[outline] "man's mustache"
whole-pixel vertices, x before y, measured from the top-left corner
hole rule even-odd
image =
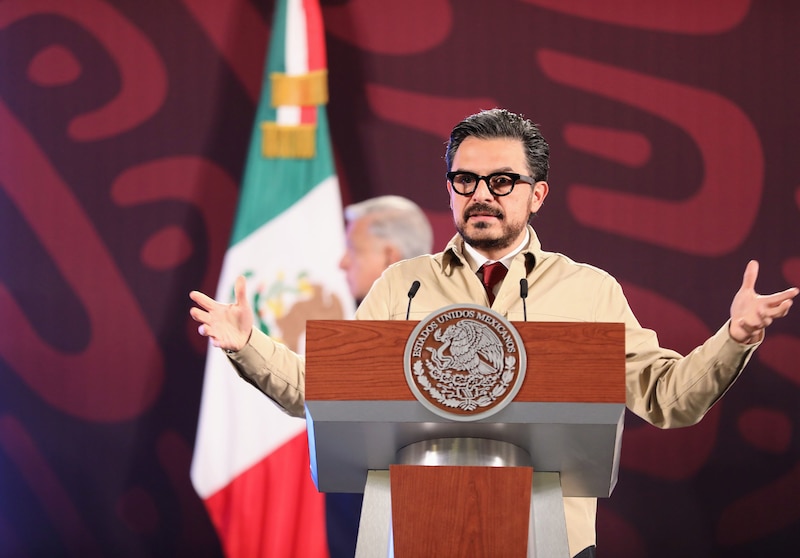
[[[504,214],[498,209],[489,205],[481,203],[476,203],[466,209],[464,213],[465,220],[476,215],[487,215],[502,219]]]

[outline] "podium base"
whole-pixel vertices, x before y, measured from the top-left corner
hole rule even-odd
[[[514,557],[569,558],[561,485],[559,473],[539,472],[533,474],[527,452],[507,442],[470,438],[450,438],[420,442],[401,449],[390,471],[369,470],[365,487],[356,552],[356,558],[392,557],[431,555],[450,557],[510,556]],[[394,533],[392,521],[399,522]],[[392,502],[393,484],[395,497]]]

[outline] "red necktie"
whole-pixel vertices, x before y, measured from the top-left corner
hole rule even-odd
[[[490,264],[485,264],[480,268],[482,272],[482,280],[488,296],[490,305],[494,303],[495,297],[494,290],[497,284],[501,282],[507,273],[508,269],[500,262],[495,262]]]

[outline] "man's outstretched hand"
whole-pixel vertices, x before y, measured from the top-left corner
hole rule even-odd
[[[190,315],[195,321],[199,322],[198,331],[200,335],[208,337],[214,346],[231,351],[237,351],[243,348],[247,343],[251,334],[254,320],[252,311],[247,302],[245,277],[241,276],[236,279],[234,290],[234,302],[230,304],[223,304],[198,291],[193,291],[188,295],[198,306],[190,308]]]
[[[756,343],[763,338],[764,330],[776,319],[786,316],[793,302],[794,298],[800,291],[796,286],[771,295],[760,295],[755,292],[755,285],[759,269],[758,261],[751,260],[745,270],[741,287],[734,297],[730,310],[731,321],[729,328],[729,335],[735,340],[741,343]]]

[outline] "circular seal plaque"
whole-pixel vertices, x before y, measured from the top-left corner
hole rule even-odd
[[[407,383],[417,399],[427,408],[439,416],[458,421],[476,421],[497,413],[515,398],[524,380],[526,365],[524,346],[518,332],[504,317],[487,307],[469,304],[444,307],[425,318],[414,328],[407,342],[404,357],[404,366]]]

